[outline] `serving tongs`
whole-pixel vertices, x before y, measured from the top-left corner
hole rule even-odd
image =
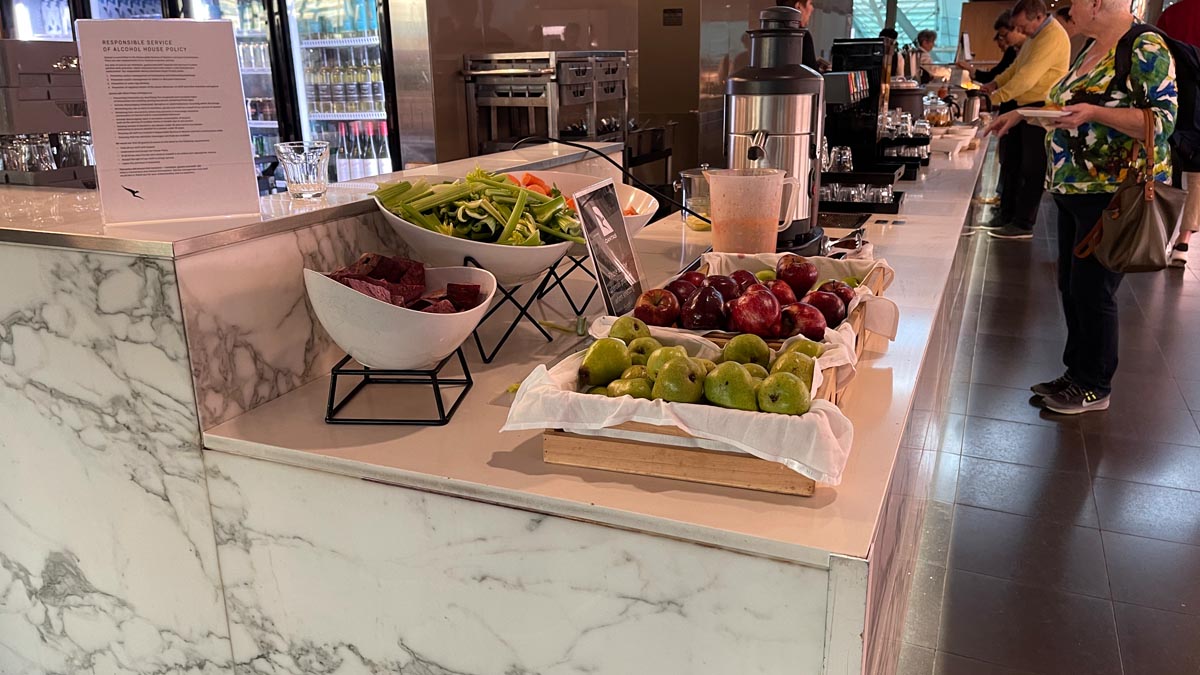
[[[824,255],[833,259],[841,259],[847,256],[849,253],[858,251],[862,249],[864,244],[864,237],[865,228],[860,226],[847,234],[835,240],[826,241]],[[853,247],[840,247],[839,244],[853,241]],[[835,247],[841,250],[834,251]]]

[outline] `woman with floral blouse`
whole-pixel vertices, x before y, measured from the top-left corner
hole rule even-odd
[[[1051,89],[1047,103],[1068,114],[1048,121],[1047,145],[1049,161],[1048,186],[1058,210],[1058,281],[1068,332],[1063,358],[1067,370],[1061,377],[1031,387],[1047,409],[1066,415],[1107,409],[1118,360],[1118,319],[1115,295],[1124,275],[1107,270],[1092,257],[1074,257],[1074,248],[1093,228],[1131,167],[1130,158],[1135,139],[1146,138],[1145,108],[1152,112],[1155,142],[1155,180],[1171,182],[1169,138],[1174,128],[1177,103],[1174,63],[1165,42],[1156,34],[1146,33],[1134,38],[1129,81],[1108,89],[1115,75],[1115,47],[1136,24],[1127,0],[1073,0],[1070,13],[1077,31],[1095,40],[1075,60],[1066,76]],[[994,120],[988,131],[1002,135],[1020,120],[1011,112]]]

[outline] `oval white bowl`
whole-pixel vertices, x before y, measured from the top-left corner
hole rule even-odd
[[[658,200],[650,194],[633,186],[614,181],[617,195],[622,209],[633,208],[638,215],[624,217],[629,234],[634,235],[649,223],[659,208]],[[603,180],[603,177],[567,172],[534,170],[530,172],[549,184],[556,186],[565,196],[572,197],[575,193]],[[511,172],[517,180],[525,173],[524,171]]]
[[[310,269],[304,269],[304,279],[309,299],[319,321],[337,345],[360,363],[371,368],[389,370],[406,370],[427,368],[454,352],[477,326],[492,301],[497,285],[496,279],[489,271],[470,267],[426,268],[426,285],[428,290],[441,290],[449,283],[478,283],[483,298],[478,306],[467,311],[451,314],[439,314],[410,310],[368,296]]]
[[[375,199],[377,205],[386,220],[413,250],[414,257],[433,267],[462,266],[467,257],[471,257],[485,269],[493,273],[498,282],[507,286],[511,286],[535,280],[562,257],[573,243],[569,242],[538,246],[511,246],[458,238],[432,231],[410,222],[388,211]]]

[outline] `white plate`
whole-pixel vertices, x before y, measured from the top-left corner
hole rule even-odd
[[[1029,109],[1017,109],[1016,112],[1024,117],[1032,119],[1045,118],[1056,118],[1065,116],[1070,113],[1060,110],[1052,110],[1031,108]]]

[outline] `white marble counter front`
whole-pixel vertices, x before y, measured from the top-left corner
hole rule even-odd
[[[857,427],[854,449],[841,486],[821,488],[809,499],[549,465],[542,461],[537,433],[497,433],[507,414],[507,386],[521,380],[533,367],[579,348],[581,341],[565,336],[548,345],[538,335],[519,331],[492,366],[473,366],[476,386],[450,426],[413,429],[327,426],[322,420],[329,378],[322,377],[288,394],[207,431],[204,445],[212,450],[634,530],[827,568],[831,554],[866,558],[871,547],[926,351],[983,158],[983,151],[934,160],[919,182],[903,184],[908,196],[901,216],[876,218],[868,225],[867,237],[896,270],[896,282],[887,293],[902,309],[900,332],[894,343],[873,337],[842,407]],[[651,225],[638,236],[638,250],[651,282],[663,280],[686,258],[704,247],[703,236],[685,231],[675,217]],[[413,402],[403,394],[389,391],[369,396],[363,404],[378,412]],[[687,241],[688,254],[680,256],[680,240]]]
[[[0,186],[0,243],[18,243],[159,257],[179,257],[247,240],[302,228],[310,225],[363,214],[375,209],[366,196],[377,184],[415,175],[463,175],[478,166],[490,171],[544,170],[594,158],[593,153],[560,144],[545,144],[423,167],[358,181],[333,184],[323,200],[293,200],[284,192],[260,198],[260,215],[186,220],[158,223],[106,225],[101,218],[99,196],[97,191],[15,186]],[[620,156],[623,146],[618,143],[585,143],[604,154]]]

